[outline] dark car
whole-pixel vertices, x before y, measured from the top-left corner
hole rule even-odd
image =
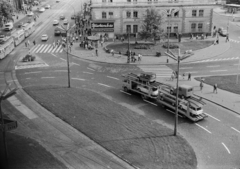
[[[57,28],[54,30],[54,34],[57,36],[61,35],[61,30],[58,28]]]
[[[75,19],[76,17],[77,16],[73,15],[72,14],[71,19]]]
[[[140,73],[138,76],[139,80],[149,82],[155,82],[156,80],[156,74],[151,72],[142,72],[144,73]]]
[[[21,60],[24,62],[34,61],[36,57],[34,55],[28,54]]]
[[[65,19],[65,16],[64,15],[60,15],[60,19],[63,20]]]
[[[21,28],[22,27],[24,23],[22,22],[21,22],[16,26],[19,28]]]

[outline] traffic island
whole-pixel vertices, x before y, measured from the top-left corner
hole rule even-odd
[[[58,117],[75,128],[80,132],[85,134],[89,138],[134,167],[151,169],[160,168],[193,169],[197,167],[197,161],[196,156],[192,148],[185,139],[180,136],[173,136],[173,131],[170,129],[141,115],[142,109],[132,110],[126,107],[131,107],[131,106],[113,99],[108,96],[84,89],[78,88],[68,88],[56,86],[33,86],[23,88],[33,99],[38,101],[41,105]]]

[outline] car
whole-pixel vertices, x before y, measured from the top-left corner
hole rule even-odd
[[[150,89],[151,91],[151,96],[157,97],[159,93],[159,91],[157,87],[151,87],[151,90],[149,86],[145,86],[139,85],[137,86],[137,90],[139,90],[141,92],[148,94]]]
[[[58,25],[59,23],[59,21],[57,20],[53,20],[53,25]]]
[[[47,41],[48,39],[48,35],[47,34],[43,34],[41,38],[42,41]]]
[[[57,36],[61,35],[61,30],[58,28],[57,28],[54,30],[54,34]]]
[[[17,27],[20,28],[22,27],[24,23],[23,22],[19,22],[21,23],[18,23]]]
[[[68,20],[66,18],[63,22],[64,25],[67,25],[68,24]]]
[[[219,33],[221,36],[226,37],[228,33],[228,31],[224,29],[222,29]]]
[[[1,34],[0,35],[0,44],[6,43],[5,42],[7,37],[5,36],[7,35]]]
[[[51,7],[48,3],[46,6],[45,4],[45,9],[47,9],[51,8]]]
[[[76,17],[77,16],[73,15],[72,14],[71,19],[75,19]]]
[[[45,10],[45,8],[41,7],[41,9],[40,7],[38,11],[40,12],[44,12]]]
[[[63,20],[65,19],[65,16],[64,15],[60,15],[60,19]]]
[[[31,16],[30,17],[34,15],[35,14],[31,11],[27,13],[27,16]]]
[[[28,54],[22,59],[22,62],[25,62],[34,61],[36,58],[34,55]]]
[[[148,72],[142,72],[144,73],[140,73],[138,76],[138,77],[140,81],[155,82],[156,80],[156,73]]]
[[[39,3],[38,1],[34,1],[33,4],[34,5],[36,6],[40,4]]]
[[[13,23],[11,22],[7,23],[4,25],[4,30],[9,31],[13,29]]]

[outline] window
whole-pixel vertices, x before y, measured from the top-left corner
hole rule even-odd
[[[133,33],[137,33],[138,31],[138,25],[133,25]]]
[[[113,18],[113,12],[109,12],[109,18]]]
[[[131,0],[127,0],[127,2],[131,2]]]
[[[136,18],[138,18],[138,12],[136,11],[133,12],[133,17]]]
[[[133,3],[137,3],[137,0],[133,0]]]
[[[131,25],[126,25],[126,33],[131,33]]]
[[[174,17],[179,17],[179,11],[174,13]]]
[[[154,0],[154,3],[157,3],[158,1],[159,0]]]
[[[126,14],[127,18],[131,18],[131,12],[127,11]]]
[[[196,31],[196,23],[192,23],[191,26],[191,31],[194,32]]]
[[[106,3],[106,0],[102,0],[103,3]]]
[[[102,18],[105,19],[107,18],[106,13],[107,12],[102,12]]]
[[[109,0],[110,3],[114,2],[112,1],[114,0]]]
[[[203,23],[199,23],[198,26],[198,31],[201,32],[203,31]]]
[[[177,33],[178,31],[178,26],[174,26],[174,32]]]
[[[197,16],[197,10],[192,10],[192,16],[195,17]]]
[[[199,17],[203,17],[204,15],[204,10],[199,10]]]
[[[169,10],[167,10],[167,17],[171,17],[171,11]]]
[[[152,3],[152,0],[148,0],[148,3]]]
[[[171,26],[168,26],[167,29],[167,33],[171,33]]]

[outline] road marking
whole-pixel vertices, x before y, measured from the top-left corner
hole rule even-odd
[[[196,123],[195,123],[197,126],[203,129],[209,133],[211,134],[211,132],[207,129]]]
[[[219,72],[228,71],[226,70],[214,70],[212,71],[209,72]]]
[[[8,83],[13,82],[18,80],[10,80],[6,82]]]
[[[144,101],[155,106],[159,106],[156,104],[151,102],[144,99],[143,98]]]
[[[192,71],[188,73],[194,74],[192,73],[199,73],[196,71]]]
[[[67,72],[67,70],[54,70],[54,72]]]
[[[54,77],[41,77],[42,79],[45,78],[56,78]]]
[[[194,67],[182,67],[184,68],[179,68],[182,69],[192,69]]]
[[[111,88],[112,87],[101,83],[97,83],[100,85]]]
[[[106,77],[114,79],[116,80],[120,80],[119,79],[114,77],[108,76]]]
[[[73,62],[71,63],[79,66],[80,66],[80,64]]]
[[[76,78],[72,78],[70,79],[77,80],[85,81],[85,79]]]
[[[212,66],[205,66],[207,67],[211,67],[209,68],[214,67],[220,67],[220,65],[216,65]]]
[[[119,91],[128,95],[132,95],[131,94],[121,90]]]
[[[226,145],[222,142],[222,144],[228,152],[230,154],[231,154],[230,151]]]
[[[94,73],[88,72],[82,72],[88,74],[92,74]]]
[[[37,71],[33,72],[27,72],[23,74],[28,74],[37,73],[41,73],[43,71]]]
[[[60,57],[61,60],[66,61],[65,59],[61,58]]]
[[[166,109],[167,111],[173,114],[174,114],[176,113],[168,109]],[[178,116],[180,117],[184,117],[182,116],[181,116],[178,112]]]
[[[206,114],[214,119],[218,121],[220,121],[220,120],[214,117],[209,114],[205,113]]]
[[[239,66],[239,64],[238,64],[234,64],[232,65]]]
[[[28,80],[32,78],[29,77],[25,79],[27,79]]]
[[[51,53],[51,55],[55,56],[56,58],[57,56],[55,54]]]
[[[239,133],[240,133],[240,131],[236,129],[233,127],[231,127],[232,129]]]
[[[95,70],[87,67],[87,69],[94,71],[95,71]]]

